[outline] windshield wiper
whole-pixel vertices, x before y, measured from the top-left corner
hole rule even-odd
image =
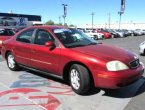
[[[91,42],[91,43],[83,45],[81,44],[68,46],[66,47],[70,48],[79,47],[91,45],[96,45],[98,43],[94,42]]]
[[[80,47],[85,46],[87,45],[82,45],[81,44],[77,45],[67,46],[69,48]]]
[[[88,44],[86,45],[96,45],[98,43],[94,42],[92,42]]]

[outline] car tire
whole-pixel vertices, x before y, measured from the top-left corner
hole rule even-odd
[[[82,95],[89,92],[90,88],[90,79],[89,72],[87,68],[81,65],[77,64],[73,64],[70,69],[69,74],[70,84],[74,92],[78,94]]]
[[[7,65],[10,70],[15,71],[19,70],[19,66],[15,60],[15,59],[12,53],[10,51],[7,55],[6,61],[7,59]]]
[[[143,56],[145,56],[145,50],[144,48]]]
[[[102,40],[106,40],[105,35],[104,37],[103,35]]]
[[[98,40],[98,36],[96,35],[94,35],[94,40]]]

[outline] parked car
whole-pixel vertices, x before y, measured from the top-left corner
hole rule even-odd
[[[3,41],[8,39],[12,37],[10,36],[12,36],[16,33],[11,29],[0,29],[0,52],[1,54],[1,49]]]
[[[118,38],[122,38],[125,37],[124,31],[123,33],[121,30],[113,30],[116,34],[117,32]]]
[[[144,36],[145,34],[145,30],[142,30],[143,34]]]
[[[74,91],[78,94],[84,94],[88,92],[92,86],[104,88],[115,89],[126,86],[138,80],[142,75],[144,71],[144,67],[135,54],[126,50],[113,46],[98,43],[87,36],[83,33],[75,29],[69,29],[65,27],[55,26],[33,26],[35,27],[30,27],[23,30],[17,33],[10,39],[3,42],[2,49],[2,56],[6,59],[7,63],[9,69],[14,71],[20,69],[18,68],[23,67],[52,75],[65,80],[66,81],[70,82],[70,85]]]
[[[106,32],[102,30],[96,30],[97,33],[101,33],[104,34],[104,38],[107,39],[111,38],[112,37],[110,33],[108,32]]]
[[[110,29],[105,29],[102,31],[110,33],[112,38],[117,38],[118,36],[118,34],[112,30]]]
[[[131,36],[131,32],[126,29],[123,29],[120,31],[124,32],[124,36],[126,37]]]
[[[138,29],[134,30],[134,35],[136,36],[140,36],[144,34],[144,33],[141,29]]]
[[[139,47],[139,51],[141,55],[145,55],[145,41],[141,43],[140,43]]]
[[[85,34],[91,38],[95,40],[96,38],[97,40],[97,35],[93,36],[95,35],[90,31],[84,31]]]
[[[84,33],[91,37],[91,38],[95,40],[100,39],[104,39],[104,34],[100,33],[99,33],[92,31],[86,30],[88,31],[84,31]]]

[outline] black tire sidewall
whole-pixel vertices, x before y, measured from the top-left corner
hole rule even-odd
[[[89,73],[87,69],[87,68],[84,67],[84,66],[77,64],[73,64],[75,65],[72,65],[69,72],[69,76],[70,84],[74,92],[81,95],[87,93],[89,91],[90,87],[90,80]],[[76,69],[79,75],[80,81],[80,85],[79,89],[76,90],[72,85],[71,82],[71,74],[70,76],[71,72],[72,69]]]

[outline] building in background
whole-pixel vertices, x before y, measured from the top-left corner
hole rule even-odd
[[[131,22],[133,23],[121,23],[120,29],[126,29],[131,30],[140,29],[144,29],[145,31],[145,23],[135,23]],[[115,29],[119,29],[119,27],[118,23],[113,23],[108,26],[108,24],[106,23],[104,24],[94,24],[93,27],[96,28],[106,28]],[[79,28],[86,28],[91,29],[92,28],[92,24],[86,24],[84,25],[76,27]]]
[[[0,13],[0,27],[9,28],[23,28],[34,25],[42,25],[41,18],[41,16],[37,15],[32,15],[20,14],[6,13]]]

